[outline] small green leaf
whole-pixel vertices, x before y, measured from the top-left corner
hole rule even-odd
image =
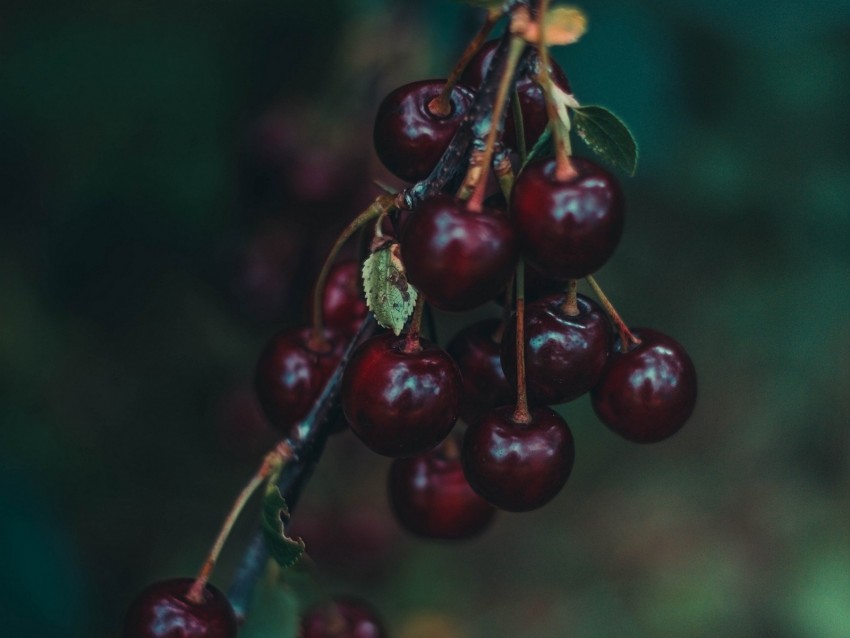
[[[293,540],[285,534],[283,519],[289,520],[289,511],[286,503],[279,490],[274,483],[269,483],[263,502],[262,515],[262,530],[270,553],[276,562],[285,568],[293,566],[303,555],[305,548],[305,544],[302,539]]]
[[[403,264],[399,255],[399,244],[391,243],[370,254],[364,263],[362,273],[367,304],[374,315],[378,324],[392,330],[398,336],[413,312],[417,297],[417,291],[408,283]]]
[[[638,148],[633,136],[627,127],[619,118],[604,107],[592,105],[573,108],[574,117],[573,124],[578,134],[588,147],[604,160],[616,168],[625,172],[630,175],[634,175],[636,170],[638,158]]]

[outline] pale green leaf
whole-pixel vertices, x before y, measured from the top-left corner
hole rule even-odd
[[[365,295],[368,307],[373,313],[379,325],[392,330],[396,335],[400,334],[405,324],[413,312],[417,297],[417,292],[408,282],[402,262],[399,256],[399,248],[397,243],[392,243],[372,253],[365,261],[362,270]]]

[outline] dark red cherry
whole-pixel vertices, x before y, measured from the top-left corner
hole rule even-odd
[[[360,285],[360,263],[355,260],[346,260],[334,264],[328,276],[323,297],[323,313],[325,325],[329,328],[349,338],[356,334],[368,310]]]
[[[530,73],[517,78],[516,87],[522,109],[526,143],[529,149],[544,132],[548,122],[543,91],[535,81],[536,69]],[[500,41],[494,39],[484,44],[463,73],[461,81],[466,85],[475,89],[481,85]],[[553,82],[567,93],[572,93],[569,81],[560,66],[552,59],[551,68]],[[504,142],[509,147],[516,148],[516,135],[512,111],[508,110],[505,122]]]
[[[255,374],[255,386],[260,403],[273,426],[283,434],[287,434],[291,426],[307,414],[340,360],[345,346],[344,339],[335,331],[325,330],[328,350],[320,349],[311,345],[312,328],[300,328],[280,333],[273,337],[260,355]]]
[[[237,620],[231,605],[223,593],[211,585],[207,585],[203,592],[203,601],[199,604],[189,601],[186,596],[193,583],[192,578],[178,578],[154,583],[141,592],[131,604],[125,617],[122,638],[235,638],[237,634]]]
[[[577,295],[578,315],[572,316],[565,311],[566,292],[545,297],[526,306],[524,334],[527,389],[530,401],[537,404],[557,404],[573,400],[586,393],[597,383],[608,360],[612,338],[611,326],[603,310],[593,301],[582,295]],[[516,318],[508,324],[502,341],[501,362],[507,378],[512,385],[516,383]]]
[[[444,310],[459,311],[468,310],[484,304],[504,288],[513,273],[518,257],[518,247],[513,225],[503,212],[497,209],[483,208],[481,212],[470,212],[463,201],[447,195],[438,195],[423,202],[407,222],[401,242],[401,252],[409,280],[434,306]]]
[[[596,271],[610,258],[620,239],[624,223],[624,199],[619,185],[613,176],[595,163],[582,158],[571,157],[572,164],[577,172],[576,176],[566,181],[558,181],[555,177],[555,160],[551,158],[532,162],[518,177],[512,195],[512,208],[524,255],[530,264],[550,277],[558,279],[579,279]]]
[[[466,478],[475,491],[494,506],[507,511],[520,512],[539,508],[555,497],[567,481],[574,463],[574,441],[568,425],[558,414],[546,407],[530,408],[531,422],[526,424],[514,422],[514,406],[502,406],[494,410],[479,423],[468,427],[464,440],[462,458]]]
[[[386,638],[386,633],[380,620],[372,608],[366,603],[358,599],[336,597],[328,604],[314,607],[302,616],[300,638]]]
[[[593,408],[601,420],[612,430],[625,438],[638,443],[650,443],[663,440],[675,434],[685,423],[694,409],[697,395],[697,383],[695,367],[687,353],[680,344],[668,336],[652,329],[637,329],[632,331],[642,342],[623,353],[618,341],[616,353],[591,394]]]
[[[436,115],[428,105],[440,95],[446,80],[426,80],[407,84],[391,92],[379,106],[374,129],[374,144],[377,155],[386,168],[399,178],[411,182],[422,180],[430,174],[448,146],[474,99],[473,92],[460,85],[456,85],[451,94],[451,110],[447,116]]]
[[[390,468],[388,480],[390,505],[397,519],[404,528],[418,536],[434,539],[466,539],[476,536],[489,526],[495,514],[495,509],[471,489],[467,481],[459,458],[453,458],[439,448],[421,456],[394,460]]]
[[[501,364],[501,341],[495,340],[502,323],[495,318],[474,323],[462,330],[449,342],[446,349],[460,369],[463,381],[463,399],[461,403],[460,416],[466,423],[471,424],[478,421],[494,408],[515,401],[516,393],[514,384],[508,382]]]
[[[420,339],[420,350],[413,352],[406,352],[406,337],[397,337],[392,334],[382,334],[368,340],[358,347],[344,373],[342,383],[342,406],[352,430],[371,450],[383,455],[397,457],[421,454],[435,447],[448,435],[457,418],[462,394],[462,383],[459,370],[449,355],[435,344],[425,339]]]

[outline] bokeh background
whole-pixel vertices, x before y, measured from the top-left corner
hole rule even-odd
[[[382,95],[403,82],[444,75],[481,19],[479,12],[450,1],[350,0],[137,3],[119,0],[80,3],[7,0],[0,9],[0,622],[3,636],[117,637],[124,608],[137,590],[153,579],[195,573],[229,503],[271,439],[252,401],[251,374],[258,351],[273,332],[305,320],[305,296],[330,238],[376,193],[370,179],[386,175],[370,153],[371,117]],[[598,277],[629,322],[664,329],[688,346],[702,382],[698,410],[681,434],[655,447],[622,442],[598,423],[584,399],[563,409],[578,441],[576,469],[561,497],[537,513],[502,516],[483,539],[462,545],[428,544],[404,536],[388,513],[384,486],[387,460],[365,451],[349,433],[334,437],[295,518],[317,565],[316,577],[293,574],[284,587],[263,592],[247,637],[291,637],[298,607],[326,591],[363,595],[381,611],[393,637],[845,637],[850,635],[850,152],[850,2],[584,0],[591,30],[579,44],[556,52],[581,102],[607,104],[630,124],[643,150],[638,176],[626,182],[630,211],[622,247]],[[225,588],[252,524],[251,515],[237,530],[213,581]],[[459,322],[442,318],[440,339],[446,341]]]

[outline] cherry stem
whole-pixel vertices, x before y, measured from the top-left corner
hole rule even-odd
[[[474,212],[481,212],[487,185],[488,173],[493,156],[502,121],[502,117],[517,66],[520,58],[525,48],[525,41],[518,36],[511,35],[507,60],[500,81],[492,113],[490,117],[490,127],[483,152],[473,152],[470,169],[467,177],[467,181],[475,184],[473,193],[467,204],[467,210]]]
[[[266,455],[260,467],[241,491],[234,502],[207,557],[186,596],[189,602],[199,605],[203,603],[203,592],[212,574],[223,547],[237,520],[250,498],[260,485],[272,474],[279,471],[283,464],[292,457],[292,449],[284,442]]]
[[[448,117],[451,113],[451,94],[458,81],[471,60],[479,50],[493,28],[502,15],[501,10],[489,11],[482,27],[466,48],[450,74],[439,96],[430,101],[427,106],[430,112],[439,117]]]
[[[630,330],[605,294],[596,280],[592,275],[587,275],[586,279],[608,315],[618,328],[622,347],[624,352],[628,349],[629,343],[636,345],[641,343],[640,339],[635,336]]]
[[[325,337],[324,330],[323,301],[327,278],[338,254],[344,245],[360,228],[373,219],[389,212],[394,206],[395,196],[385,195],[379,195],[370,206],[356,217],[339,235],[331,249],[316,280],[313,295],[312,317],[313,331],[309,344],[310,348],[318,352],[326,352],[330,347]]]
[[[548,46],[545,41],[545,22],[548,11],[549,0],[540,0],[538,15],[538,20],[540,24],[538,46],[540,65],[538,73],[539,80],[543,90],[547,114],[555,145],[556,168],[555,179],[562,182],[572,180],[577,174],[570,159],[571,151],[568,133],[562,127],[554,97],[554,86],[550,71],[550,60]]]
[[[566,294],[566,298],[562,307],[563,314],[570,316],[578,316],[580,312],[577,301],[577,280],[571,279],[568,283]]]
[[[518,92],[515,87],[511,97],[512,112],[514,125],[515,135],[517,142],[517,150],[520,157],[520,164],[524,165],[527,159],[527,149],[521,103]]]
[[[525,310],[524,261],[520,260],[516,273],[516,345],[517,403],[512,418],[513,422],[526,424],[532,421],[528,406],[525,363],[525,349],[524,330]]]
[[[420,337],[422,320],[425,303],[425,299],[422,294],[418,294],[411,320],[406,337],[405,344],[403,350],[406,353],[413,353],[421,351]]]

